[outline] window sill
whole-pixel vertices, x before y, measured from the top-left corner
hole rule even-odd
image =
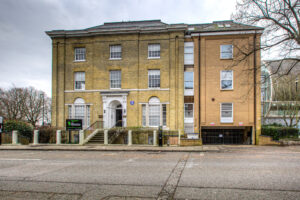
[[[74,89],[74,91],[85,91],[85,89]]]
[[[150,60],[160,59],[160,57],[148,57],[149,61]]]
[[[73,62],[75,63],[86,62],[86,60],[74,60]]]
[[[110,58],[108,59],[113,61],[114,60],[122,60],[122,58]]]
[[[233,121],[228,121],[226,122],[220,121],[220,123],[225,124],[233,124]]]
[[[219,89],[222,91],[233,91],[235,89],[231,88],[233,89]]]
[[[148,89],[153,90],[162,89],[159,87],[148,87]]]
[[[109,88],[112,90],[121,90],[123,88]]]
[[[220,58],[220,60],[233,60],[233,57],[229,58]]]

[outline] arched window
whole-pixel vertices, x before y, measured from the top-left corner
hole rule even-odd
[[[81,119],[84,128],[88,127],[90,124],[90,105],[85,104],[85,103],[84,99],[80,98],[76,98],[78,99],[75,99],[74,104],[70,105],[69,105],[68,109],[69,113],[69,119]]]
[[[85,103],[84,99],[80,98],[77,98],[74,102],[74,104],[85,104]]]
[[[161,103],[158,97],[151,97],[148,102],[148,103],[142,105],[142,125],[145,126],[155,127],[162,126],[166,126],[166,104],[161,104]]]

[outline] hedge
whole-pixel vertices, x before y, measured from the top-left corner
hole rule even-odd
[[[278,140],[284,138],[298,138],[299,129],[290,127],[286,127],[270,126],[262,126],[262,127],[261,131],[262,135],[270,136],[274,139],[272,140]]]
[[[56,143],[56,128],[44,126],[39,128],[39,143]]]
[[[12,120],[5,120],[3,125],[4,127],[4,132],[9,133],[7,132],[12,132],[13,130],[17,130],[20,134],[22,136],[29,138],[31,141],[33,133],[33,128],[31,124],[22,121]]]

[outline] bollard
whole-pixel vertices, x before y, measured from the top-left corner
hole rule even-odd
[[[56,144],[61,144],[61,130],[57,130],[56,133]]]
[[[79,132],[79,144],[83,145],[84,141],[84,132],[85,131],[81,130]]]
[[[12,144],[16,145],[17,143],[18,145],[18,131],[13,131],[12,134]]]
[[[132,144],[132,130],[128,130],[128,146],[131,146]]]
[[[153,132],[153,146],[157,146],[157,132],[155,129]]]
[[[178,144],[180,147],[181,136],[181,132],[182,131],[178,130]]]
[[[33,145],[37,145],[39,142],[39,130],[34,130],[34,138]]]
[[[108,145],[108,130],[104,130],[104,145]]]

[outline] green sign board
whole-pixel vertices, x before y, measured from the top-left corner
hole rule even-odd
[[[66,119],[66,130],[82,130],[82,119]]]

